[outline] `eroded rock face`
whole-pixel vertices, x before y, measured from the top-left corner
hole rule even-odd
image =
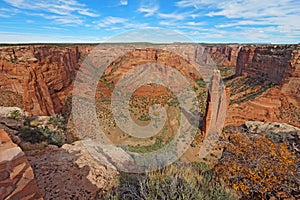
[[[0,199],[33,199],[31,200],[39,199],[43,199],[36,184],[36,183],[33,171],[24,153],[17,145],[12,142],[7,133],[0,129]]]
[[[240,49],[238,56],[236,70],[236,75],[247,75],[255,78],[258,77],[266,79],[278,84],[282,87],[282,92],[292,98],[290,99],[300,107],[300,45],[276,45],[256,46],[246,46]]]
[[[212,45],[214,46],[209,45],[205,48],[208,53],[214,61],[215,62],[217,66],[225,67],[230,66],[236,66],[237,61],[239,52],[243,45],[239,45],[238,44],[234,45]]]
[[[207,134],[208,130],[211,129],[216,130],[216,128],[220,130],[218,130],[219,132],[223,128],[226,116],[226,112],[230,97],[229,98],[230,93],[229,89],[225,89],[225,87],[222,83],[221,74],[220,76],[220,71],[216,70],[213,74],[210,85],[210,91],[208,95],[206,111],[206,114],[203,126],[203,131]],[[217,128],[210,127],[213,126]]]
[[[8,92],[13,93],[9,95],[15,100],[10,99],[3,102],[4,106],[17,106],[11,105],[14,101],[25,110],[31,115],[51,115],[64,112],[66,108],[66,99],[71,96],[73,82],[80,65],[84,58],[95,46],[87,45],[60,47],[52,45],[32,45],[28,46],[0,47],[0,97],[8,98]],[[240,45],[220,45],[214,46],[206,45],[205,49],[219,66],[235,66]],[[149,54],[145,53],[139,57],[138,64],[154,56],[153,52]],[[177,60],[172,61],[172,58],[167,58],[160,56],[159,60],[168,64],[176,63]],[[104,45],[99,48],[104,50],[108,47]]]
[[[72,144],[66,144],[59,148],[50,145],[46,150],[26,152],[29,160],[29,161],[33,167],[36,175],[37,184],[45,200],[46,199],[100,199],[105,193],[113,188],[116,184],[116,178],[118,174],[117,170],[113,167],[103,164],[100,162],[96,161],[80,142],[76,142]]]
[[[295,126],[300,127],[300,123],[299,119],[300,115],[300,45],[251,45],[242,47],[237,60],[236,75],[239,76],[248,76],[252,80],[257,80],[262,82],[260,86],[267,82],[267,81],[273,83],[273,86],[261,93],[253,93],[252,97],[256,97],[243,102],[231,104],[227,112],[227,117],[226,124],[231,124],[240,125],[248,121],[263,121],[284,122]],[[240,93],[231,98],[237,99],[237,95],[242,96],[245,94]],[[256,85],[252,86],[246,86],[252,89],[259,86],[259,85]],[[241,88],[245,86],[242,84]]]
[[[63,112],[65,108],[65,100],[71,91],[71,86],[77,70],[78,70],[81,57],[89,52],[92,48],[92,46],[74,46],[64,47],[52,46],[26,46],[4,47],[0,48],[0,91],[11,91],[22,97],[23,108],[31,114],[34,115],[51,115],[57,113]]]

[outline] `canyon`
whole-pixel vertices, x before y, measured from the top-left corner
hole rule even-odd
[[[102,44],[96,48],[101,52],[111,52],[108,56],[108,66],[104,72],[104,76],[99,79],[94,72],[98,69],[93,65],[89,71],[82,67],[84,62],[93,61],[86,59],[96,47],[95,45],[32,45],[4,46],[0,47],[0,106],[7,107],[22,108],[30,116],[52,116],[56,114],[65,114],[70,111],[74,84],[91,91],[86,91],[83,97],[88,99],[93,91],[92,85],[87,85],[75,76],[82,72],[84,77],[98,82],[95,98],[98,110],[98,118],[105,127],[107,136],[117,144],[126,144],[128,148],[139,151],[146,150],[140,147],[146,146],[148,149],[157,147],[157,141],[168,142],[172,137],[177,126],[175,118],[178,114],[176,101],[170,101],[175,95],[161,86],[153,85],[142,86],[134,92],[134,96],[130,101],[132,113],[140,113],[132,117],[143,125],[148,123],[148,117],[149,104],[159,103],[163,105],[169,105],[167,111],[171,113],[173,117],[167,122],[172,129],[159,133],[159,137],[138,141],[120,131],[112,118],[109,101],[116,83],[128,72],[135,67],[148,63],[155,63],[155,67],[165,78],[167,82],[176,81],[180,86],[181,80],[173,80],[168,77],[169,70],[160,66],[168,66],[176,69],[182,73],[197,92],[200,105],[198,109],[201,115],[198,135],[204,136],[209,130],[209,124],[214,123],[220,130],[224,124],[238,126],[244,125],[251,131],[260,129],[264,130],[271,124],[274,129],[278,128],[276,139],[282,136],[282,130],[292,126],[291,133],[286,134],[286,139],[294,149],[299,157],[300,98],[300,45],[248,45],[232,44],[224,45],[204,44],[200,47],[172,44],[165,46],[165,50],[148,47],[144,48],[130,44],[121,47],[117,45]],[[114,159],[120,160],[117,152],[102,153],[100,157],[101,162],[96,162],[79,141],[59,147],[53,145],[49,145],[43,149],[27,149],[25,153],[16,145],[20,142],[17,129],[22,125],[17,124],[11,125],[17,119],[11,119],[8,108],[2,110],[0,121],[0,129],[4,127],[8,133],[0,130],[0,199],[16,198],[47,199],[63,197],[68,198],[99,198],[116,186],[115,179],[119,173],[113,164]],[[211,84],[208,85],[205,77],[195,71],[195,63],[200,56],[205,64],[211,64],[210,56],[219,70],[212,70]],[[197,155],[199,151],[197,143],[196,147],[190,147],[182,161],[199,161]],[[222,155],[223,148],[213,151],[216,162]],[[139,75],[147,77],[146,70]],[[114,58],[121,51],[122,57]],[[175,49],[180,49],[180,54],[176,54]],[[209,86],[211,94],[205,89]],[[225,72],[225,77],[220,75]],[[219,116],[224,117],[224,122]]]
[[[1,106],[16,106],[21,107],[31,115],[51,115],[64,112],[66,108],[66,100],[71,94],[72,86],[76,73],[85,57],[96,46],[88,45],[74,45],[65,47],[61,47],[53,45],[44,45],[40,46],[31,45],[29,46],[0,47],[0,95],[2,99]],[[206,47],[206,51],[210,53],[215,60],[224,65],[230,65],[235,66],[238,51],[241,46],[235,45],[230,46],[216,46]],[[104,45],[99,48],[104,50],[108,48]]]
[[[9,46],[0,48],[0,88],[1,106],[17,106],[22,108],[27,111],[30,115],[51,115],[64,113],[67,109],[68,101],[72,93],[72,85],[76,75],[85,57],[92,51],[95,46],[91,45],[71,45],[67,46],[49,45],[29,45],[27,46]],[[292,116],[282,117],[284,111],[280,108],[288,109],[294,109],[298,115],[300,104],[299,96],[300,94],[300,83],[299,78],[300,74],[299,59],[300,52],[299,45],[235,45],[203,45],[206,51],[221,70],[231,66],[236,67],[236,72],[235,77],[244,76],[248,77],[253,80],[258,79],[269,81],[273,86],[269,89],[250,101],[243,102],[230,105],[227,114],[226,124],[233,124],[238,125],[248,120],[270,121],[288,122],[299,127],[299,118]],[[128,64],[127,67],[130,68],[135,65],[156,56],[153,52],[147,50],[136,55],[130,55],[136,58],[134,62],[128,60],[132,65]],[[157,59],[168,65],[181,65],[182,61],[163,57],[167,55],[160,54]],[[127,58],[119,58],[113,62],[112,66],[119,66],[121,61]],[[240,94],[230,95],[233,100],[245,94]],[[99,47],[104,51],[111,47],[108,45],[103,45]],[[186,62],[190,64],[191,59]],[[227,90],[231,90],[229,85]]]

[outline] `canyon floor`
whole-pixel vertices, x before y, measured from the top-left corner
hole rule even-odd
[[[192,45],[188,44],[154,45],[141,46],[136,44],[116,45],[57,45],[21,45],[0,47],[0,129],[4,129],[0,136],[0,199],[153,199],[173,199],[185,194],[187,199],[300,199],[300,45],[246,45],[232,44],[224,45],[212,44]],[[182,85],[180,80],[170,78],[171,69],[179,71],[187,80],[191,89],[196,95],[196,102],[190,102],[181,88],[175,87],[171,89],[158,84],[149,83],[139,87],[133,92],[128,101],[129,116],[136,125],[147,126],[160,114],[154,110],[151,115],[150,108],[154,105],[161,104],[165,109],[167,119],[161,130],[151,137],[139,138],[126,133],[116,122],[111,103],[115,88],[126,73],[131,73],[133,68],[154,62],[155,73],[140,72],[139,76],[145,78],[156,75],[162,75],[167,83]],[[126,173],[121,170],[134,164],[132,160],[136,154],[145,154],[161,150],[174,140],[176,145],[183,144],[188,147],[176,162],[153,172],[145,172],[140,174]],[[89,135],[90,131],[82,124],[77,124],[72,107],[74,103],[74,85],[84,92],[80,99],[89,103],[92,97],[96,109],[94,115],[105,135],[116,148],[112,149],[105,146],[87,147],[94,139]],[[199,157],[199,152],[208,135],[210,124],[222,124],[220,135],[204,158]],[[176,136],[181,126],[181,116],[191,124],[195,113],[200,116],[196,124],[196,131],[189,143],[189,136]],[[95,76],[97,63],[95,51],[106,57],[110,62],[100,78]],[[207,66],[213,61],[215,68],[209,78],[197,71],[196,65],[200,57]],[[218,121],[222,116],[222,106],[226,106],[226,115],[223,123]],[[92,80],[96,79],[97,84],[84,83],[84,79]],[[184,110],[183,102],[187,102],[192,110]],[[83,68],[84,63],[93,63],[92,68]],[[138,77],[132,76],[133,82],[139,82]],[[119,57],[114,57],[119,51],[124,53]],[[77,132],[82,129],[86,132],[82,135]],[[84,78],[77,78],[81,72]],[[212,113],[218,113],[216,119]],[[181,54],[174,53],[179,49]],[[175,194],[176,189],[182,191]]]

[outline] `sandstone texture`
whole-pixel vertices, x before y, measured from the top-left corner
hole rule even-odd
[[[66,144],[59,148],[55,146],[48,146],[47,149],[41,151],[36,150],[27,152],[27,154],[29,161],[33,167],[36,175],[37,184],[45,200],[46,199],[100,199],[105,193],[113,188],[116,184],[116,178],[118,174],[117,170],[112,165],[108,166],[95,160],[82,144],[81,142],[76,142],[72,144]]]
[[[239,53],[240,49],[244,46],[243,45],[237,44],[234,44],[230,45],[205,45],[205,49],[206,51],[210,56],[216,64],[216,65],[221,67],[236,66]]]
[[[116,52],[106,50],[116,48],[105,44],[98,47],[99,53],[110,52],[109,56],[111,63],[105,73],[110,76],[110,81],[114,82],[121,78],[122,74],[137,66],[151,61],[163,65],[174,66],[186,76],[193,78],[199,78],[197,74],[193,73],[189,67],[193,65],[197,59],[201,57],[207,65],[210,55],[218,67],[236,66],[236,76],[247,76],[254,80],[264,80],[276,85],[249,100],[238,103],[230,104],[227,114],[226,124],[240,125],[249,120],[285,122],[300,127],[298,115],[300,104],[299,78],[300,74],[299,59],[300,52],[299,45],[213,45],[203,44],[203,48],[188,49],[181,45],[173,44],[165,48],[169,53],[163,51],[144,48],[130,47],[135,50],[115,59]],[[4,106],[20,106],[31,115],[52,115],[56,113],[64,113],[67,109],[67,105],[70,100],[73,89],[73,82],[84,58],[93,50],[95,46],[89,45],[72,45],[61,47],[53,45],[30,45],[22,46],[0,47],[0,96],[2,100],[0,104]],[[181,48],[180,52],[188,58],[184,60],[170,51],[176,48]],[[231,99],[238,99],[242,97],[243,93],[234,94],[231,87]],[[96,73],[86,72],[88,77],[93,77]],[[122,52],[122,48],[118,48],[118,52]],[[108,92],[103,89],[102,93]],[[245,92],[252,93],[250,90]]]
[[[0,129],[0,199],[10,200],[11,199],[24,199],[30,200],[43,199],[36,184],[36,182],[33,171],[24,153],[17,145],[12,142],[7,133]]]
[[[66,102],[72,91],[72,84],[75,78],[76,73],[85,57],[96,46],[90,45],[71,45],[67,46],[43,45],[30,45],[26,46],[16,46],[0,47],[0,95],[2,99],[0,105],[5,106],[16,106],[21,107],[31,115],[52,115],[56,113],[63,113],[66,109]],[[240,45],[231,45],[227,46],[223,45],[212,46],[206,45],[202,45],[219,66],[235,66]],[[156,55],[152,53],[148,54],[147,53],[140,57],[138,63],[148,59]],[[170,65],[173,63],[172,59],[163,57],[157,58]],[[100,52],[110,48],[106,45],[98,47]],[[174,63],[177,63],[175,58]]]
[[[216,131],[220,132],[224,124],[226,116],[226,112],[229,100],[229,96],[230,92],[228,90],[226,91],[225,87],[222,82],[220,71],[214,71],[213,75],[211,79],[210,88],[207,101],[206,114],[203,126],[203,130],[206,134],[210,128],[212,132]]]
[[[28,46],[0,47],[0,84],[1,98],[7,98],[7,93],[12,92],[16,98],[21,98],[21,105],[29,114],[36,115],[51,115],[57,113],[63,112],[65,108],[65,102],[66,98],[70,93],[72,83],[78,69],[81,57],[89,52],[92,46],[74,46],[62,47],[47,45],[35,46]]]
[[[286,96],[299,107],[300,105],[300,45],[269,45],[265,46],[249,46],[241,48],[237,61],[236,70],[236,75],[247,75],[254,78],[260,77],[270,81],[281,86],[281,92]]]
[[[235,79],[236,80],[246,76],[251,84],[243,84],[238,86],[234,86],[236,82],[232,82],[231,86],[231,101],[241,99],[246,96],[245,101],[240,101],[237,103],[232,103],[227,112],[227,117],[226,124],[231,124],[240,125],[247,121],[263,121],[284,122],[295,126],[300,127],[300,45],[250,45],[241,48],[237,61],[236,72],[236,76],[241,76]],[[247,87],[249,89],[243,89]]]

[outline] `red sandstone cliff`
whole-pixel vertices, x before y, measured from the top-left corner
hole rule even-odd
[[[252,45],[250,46],[246,46],[241,49],[237,61],[237,67],[236,75],[239,76],[244,75],[249,77],[254,80],[267,81],[274,83],[275,85],[255,98],[247,101],[246,102],[236,103],[230,106],[227,113],[227,124],[236,124],[238,125],[250,120],[259,121],[271,121],[284,122],[300,127],[300,45],[276,45],[258,46]],[[244,94],[239,94],[230,98],[233,99],[243,95]],[[259,86],[251,86],[255,88]]]
[[[25,199],[30,200],[43,199],[36,184],[34,176],[33,171],[24,153],[17,145],[12,142],[7,133],[0,129],[0,199]]]
[[[235,44],[231,45],[206,45],[205,49],[208,54],[209,54],[216,64],[216,65],[221,67],[232,66],[236,66],[239,52],[243,45]]]
[[[64,111],[64,105],[66,97],[70,94],[71,86],[77,70],[78,70],[81,56],[87,54],[92,47],[80,46],[59,47],[57,46],[17,46],[13,47],[4,47],[0,48],[0,91],[13,91],[17,96],[21,96],[24,109],[33,115],[50,115]],[[6,98],[4,96],[0,98]]]
[[[0,102],[0,105],[6,106],[8,102],[10,107],[15,102],[19,102],[17,106],[22,106],[30,115],[52,115],[56,113],[62,113],[66,109],[65,105],[67,97],[70,97],[72,89],[72,84],[76,74],[84,57],[95,47],[91,45],[84,45],[61,47],[50,45],[31,45],[27,46],[0,47],[0,97],[6,103]],[[205,48],[218,65],[227,66],[234,66],[236,62],[237,54],[240,48],[240,45],[227,45],[207,46]],[[102,49],[107,49],[104,44]],[[164,60],[163,55],[159,60]],[[142,55],[140,62],[144,59]],[[151,52],[148,56],[152,57]],[[11,92],[15,94],[13,96]]]

